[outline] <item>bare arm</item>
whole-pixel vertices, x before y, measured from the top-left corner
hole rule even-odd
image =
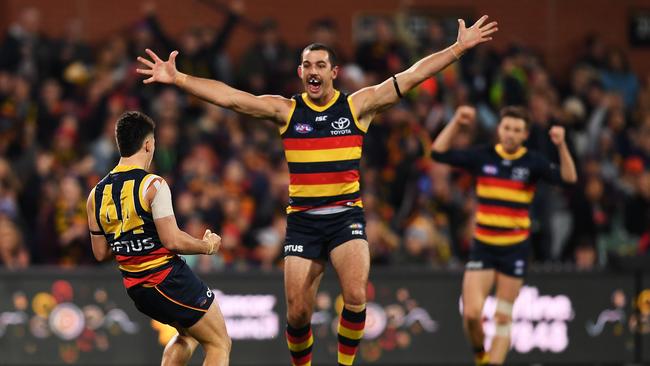
[[[471,124],[475,117],[475,109],[468,106],[461,106],[456,111],[452,119],[439,134],[434,141],[432,145],[432,151],[439,153],[445,153],[450,149],[452,141],[455,136],[461,128],[463,126],[467,126]]]
[[[197,239],[183,231],[179,229],[173,212],[171,194],[166,182],[161,177],[156,177],[149,185],[145,192],[145,199],[151,208],[155,226],[162,245],[169,250],[181,254],[212,254],[217,251],[220,245],[221,238],[207,229],[202,239]]]
[[[565,129],[559,126],[555,126],[550,129],[549,134],[552,141],[557,147],[558,149],[560,165],[560,173],[562,180],[568,183],[573,183],[577,182],[577,174],[575,164],[569,150],[565,140]]]
[[[175,59],[179,51],[173,51],[167,61],[162,61],[152,50],[145,50],[154,62],[142,57],[138,57],[138,61],[148,68],[135,70],[139,73],[150,77],[142,81],[146,84],[157,82],[168,84],[173,84],[194,95],[211,103],[252,117],[271,120],[280,125],[286,125],[293,102],[289,99],[279,96],[267,95],[257,96],[231,87],[219,81],[195,77],[179,72],[176,68]]]
[[[221,239],[218,235],[207,229],[202,239],[198,239],[179,229],[174,215],[154,220],[155,225],[162,245],[166,248],[173,252],[181,254],[212,254],[217,251],[220,245]]]
[[[471,28],[466,28],[464,21],[459,19],[459,30],[457,42],[448,48],[430,55],[418,61],[407,70],[395,75],[397,84],[402,94],[406,93],[456,60],[465,52],[478,44],[491,40],[490,35],[498,30],[496,21],[485,25],[484,24],[488,17],[483,15]],[[352,102],[356,109],[357,117],[361,124],[367,127],[375,114],[395,104],[400,100],[396,92],[393,79],[390,78],[380,84],[364,88],[351,95]]]
[[[101,262],[109,260],[113,258],[113,254],[102,231],[97,222],[95,215],[95,207],[94,200],[95,188],[90,192],[87,202],[86,209],[93,253],[97,261]]]

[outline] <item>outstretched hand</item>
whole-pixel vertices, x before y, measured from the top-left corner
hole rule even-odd
[[[143,57],[138,56],[137,60],[148,68],[142,69],[136,69],[137,73],[151,76],[143,81],[146,85],[153,82],[158,82],[170,84],[175,82],[175,78],[179,74],[177,70],[175,61],[178,51],[172,51],[167,61],[162,60],[151,50],[146,48],[146,53],[150,56],[153,62]]]
[[[497,22],[495,21],[485,24],[489,16],[485,15],[470,27],[466,28],[464,20],[458,18],[459,28],[457,41],[460,46],[465,50],[469,49],[481,43],[492,40],[490,35],[498,31]]]

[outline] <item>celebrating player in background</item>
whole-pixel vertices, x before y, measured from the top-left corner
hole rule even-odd
[[[132,298],[138,310],[156,320],[175,327],[179,332],[167,345],[163,353],[162,365],[186,365],[195,349],[200,342],[205,351],[204,365],[228,365],[231,341],[227,334],[223,317],[211,291],[191,270],[177,254],[213,254],[219,249],[221,238],[207,229],[202,240],[196,239],[179,229],[173,212],[171,193],[167,184],[161,177],[147,173],[155,151],[154,122],[147,116],[138,112],[125,112],[116,124],[116,141],[121,158],[118,165],[92,189],[87,201],[87,210],[93,253],[98,261],[104,261],[116,257],[128,295]]]
[[[452,120],[434,141],[432,157],[441,162],[464,168],[477,177],[476,194],[479,200],[475,220],[474,239],[464,276],[462,294],[464,328],[474,349],[477,365],[502,365],[510,344],[510,333],[513,304],[523,283],[529,250],[528,238],[530,225],[529,210],[534,195],[536,182],[541,179],[556,184],[563,182],[573,183],[577,181],[576,169],[565,140],[565,129],[556,125],[549,130],[551,141],[558,147],[560,165],[559,169],[540,155],[526,149],[523,145],[528,136],[530,122],[526,110],[519,107],[506,107],[501,112],[501,118],[498,128],[498,144],[465,150],[450,150],[452,141],[460,129],[473,123],[475,116],[475,109],[462,105],[457,110]],[[497,303],[495,312],[496,330],[489,352],[484,350],[484,335],[482,327],[482,308],[495,282]]]
[[[369,250],[365,232],[365,221],[359,188],[359,164],[362,152],[363,138],[374,115],[397,103],[402,95],[453,62],[468,49],[491,39],[490,35],[497,31],[496,22],[486,24],[487,16],[483,17],[468,29],[460,19],[458,41],[450,47],[422,59],[407,70],[392,77],[380,84],[364,88],[348,96],[335,89],[333,83],[339,71],[335,54],[328,46],[313,43],[303,50],[298,70],[305,92],[289,99],[272,95],[255,96],[219,82],[190,76],[177,71],[175,63],[177,52],[172,52],[168,61],[163,61],[152,51],[146,50],[152,60],[138,58],[147,68],[137,72],[150,76],[144,83],[158,82],[174,84],[195,95],[215,104],[250,116],[273,121],[277,124],[284,146],[290,174],[289,197],[284,272],[287,307],[287,339],[293,365],[311,365],[313,339],[310,324],[316,294],[328,258],[337,273],[342,290],[344,305],[339,321],[338,336],[338,365],[352,365],[365,325],[366,288],[369,270]]]

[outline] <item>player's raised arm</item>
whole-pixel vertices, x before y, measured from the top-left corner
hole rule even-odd
[[[491,35],[498,30],[496,21],[485,24],[489,16],[485,15],[470,27],[466,28],[464,21],[459,19],[459,28],[457,42],[445,49],[430,55],[417,62],[408,69],[395,75],[380,84],[364,88],[352,94],[351,98],[356,110],[358,120],[367,127],[375,114],[397,103],[401,96],[448,65],[457,60],[463,53],[477,45],[492,39]]]
[[[173,84],[194,95],[216,105],[257,118],[268,119],[280,125],[286,124],[293,101],[284,97],[271,95],[256,96],[229,86],[219,81],[201,78],[182,73],[177,70],[175,62],[178,51],[173,51],[167,61],[162,61],[151,49],[145,50],[152,60],[141,57],[136,58],[146,67],[135,70],[139,73],[150,77],[142,81],[146,84],[154,82]]]
[[[474,108],[469,106],[459,106],[456,111],[450,122],[445,127],[435,139],[432,145],[432,151],[436,153],[445,153],[450,149],[453,139],[462,126],[470,126],[473,122],[475,118],[476,112]]]
[[[565,139],[565,131],[564,127],[558,126],[554,126],[549,130],[549,135],[552,141],[556,145],[559,154],[560,168],[560,174],[563,181],[567,183],[576,183],[578,178],[576,168]]]

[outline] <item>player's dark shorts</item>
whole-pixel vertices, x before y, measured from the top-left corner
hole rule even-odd
[[[470,251],[469,260],[464,268],[467,270],[473,270],[492,269],[509,276],[522,278],[526,275],[528,258],[530,247],[528,240],[518,244],[506,246],[491,245],[485,244],[477,240],[473,240],[473,245]]]
[[[183,328],[188,328],[195,324],[208,310],[214,299],[214,294],[192,271],[183,260],[178,259],[171,271],[164,281],[153,287],[147,287],[139,285],[127,289],[127,294],[131,297],[139,311],[160,322],[174,326],[179,326]]]
[[[303,212],[296,212],[288,214],[286,236],[284,247],[284,256],[298,256],[306,258],[327,260],[331,251],[338,246],[353,239],[362,239],[367,240],[365,228],[366,224],[363,209],[356,207],[342,212],[330,214],[311,214]]]

